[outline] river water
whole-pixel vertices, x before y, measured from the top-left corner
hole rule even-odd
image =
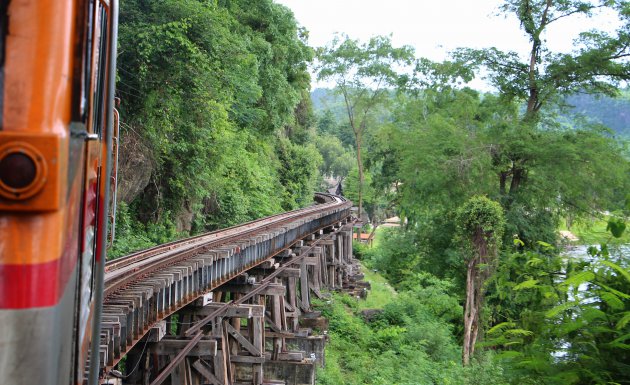
[[[561,255],[565,258],[565,264],[569,259],[578,260],[583,260],[593,262],[595,262],[599,257],[590,256],[587,251],[590,245],[577,245],[567,247],[561,251]],[[630,264],[630,244],[623,244],[617,245],[608,246],[610,256],[610,260],[627,268]],[[565,341],[560,343],[557,350],[551,354],[557,359],[562,359],[566,357],[569,346],[570,347],[569,343]],[[578,292],[577,296],[581,297],[582,303],[589,301],[588,295],[589,285],[588,283],[582,283],[578,288]],[[566,275],[562,274],[562,276],[558,277],[558,281],[563,281]],[[569,292],[569,300],[573,300],[576,298]],[[599,245],[594,246],[599,249]],[[591,298],[590,300],[595,300]]]
[[[630,244],[622,244],[620,245],[609,245],[608,248],[610,255],[612,261],[620,260],[622,265],[623,266],[627,267],[630,260]],[[569,246],[561,251],[561,255],[567,258],[582,260],[594,261],[596,259],[587,254],[588,245],[576,245],[574,246]],[[599,249],[599,245],[593,245],[596,247]]]

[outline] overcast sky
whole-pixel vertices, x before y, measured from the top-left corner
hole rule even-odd
[[[502,50],[513,50],[526,53],[529,45],[527,38],[523,34],[515,17],[497,16],[500,0],[435,0],[431,1],[419,0],[275,0],[291,9],[294,13],[298,23],[309,31],[309,42],[311,46],[322,46],[332,40],[335,32],[343,32],[353,38],[365,41],[375,35],[391,35],[395,45],[410,45],[414,47],[417,55],[441,62],[447,57],[447,52],[459,47],[483,48],[488,47],[496,47]],[[614,30],[614,19],[609,15],[602,15],[592,20],[575,17],[562,20],[555,23],[546,36],[551,51],[571,51],[572,43],[579,31],[592,28]]]

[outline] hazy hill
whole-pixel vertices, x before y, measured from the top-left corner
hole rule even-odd
[[[620,135],[630,137],[630,89],[625,89],[620,97],[616,98],[583,94],[578,94],[567,98],[566,103],[570,106],[569,111],[563,114],[566,119],[570,121],[582,116],[595,123],[600,123],[610,128]],[[334,114],[340,118],[344,116],[345,111],[343,109],[341,96],[333,94],[331,89],[317,88],[311,92],[311,97],[315,111],[321,111],[329,108]]]
[[[613,98],[602,96],[598,97],[591,95],[580,94],[569,97],[566,101],[572,107],[572,111],[586,117],[594,122],[603,124],[623,136],[630,136],[630,90],[625,90],[620,98]]]

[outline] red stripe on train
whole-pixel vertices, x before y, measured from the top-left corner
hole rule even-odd
[[[65,264],[63,258],[46,263],[30,265],[0,265],[0,309],[21,309],[53,306],[58,303],[62,295],[76,264],[76,260],[71,266],[67,258]]]

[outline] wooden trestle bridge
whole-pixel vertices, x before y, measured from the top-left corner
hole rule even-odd
[[[365,291],[358,266],[352,256],[352,232],[351,203],[343,198],[328,194],[316,194],[317,204],[306,208],[276,215],[230,228],[159,246],[111,261],[106,266],[100,357],[102,384],[183,385],[213,384],[219,385],[254,384],[314,384],[316,366],[324,364],[327,320],[311,308],[311,297],[325,298],[322,289],[351,291],[356,296]],[[124,369],[114,369],[124,358]]]

